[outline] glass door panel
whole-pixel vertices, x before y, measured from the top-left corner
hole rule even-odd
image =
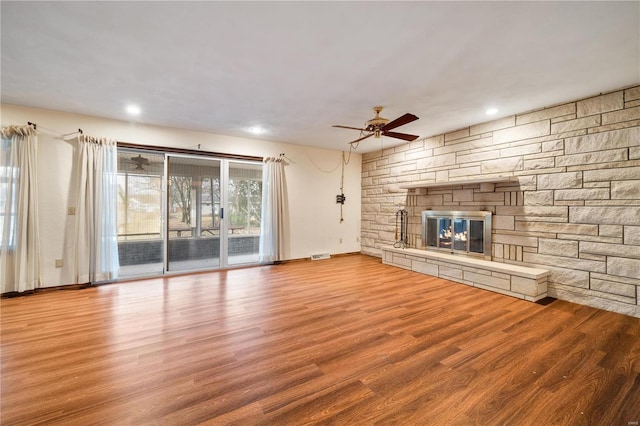
[[[454,229],[453,234],[454,246],[454,250],[467,251],[468,234],[467,225],[467,219],[463,219],[456,218],[454,221]]]
[[[439,231],[440,229],[439,238],[439,247],[442,248],[452,249],[452,233],[451,220],[449,219],[441,218],[438,219],[439,223]]]
[[[221,160],[175,156],[168,156],[167,245],[167,271],[177,271],[221,267],[221,193]]]
[[[430,247],[437,247],[438,234],[437,227],[438,229],[437,218],[427,218],[427,222],[426,245]]]
[[[162,274],[164,246],[163,233],[163,200],[164,154],[138,150],[118,149],[118,188],[117,211],[118,245],[120,268],[119,275],[123,277]]]
[[[259,249],[261,218],[262,184],[262,163],[247,163],[229,161],[227,191],[227,206],[225,210],[227,229],[227,257],[228,265],[234,265],[250,263],[257,263],[259,259]]]
[[[470,244],[469,251],[476,253],[484,253],[484,222],[481,220],[470,220],[470,238],[469,236]]]

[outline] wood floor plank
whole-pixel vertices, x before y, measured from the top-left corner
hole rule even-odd
[[[67,424],[194,424],[283,425],[314,424],[533,424],[632,424],[640,419],[640,319],[561,301],[536,304],[382,264],[378,258],[354,254],[321,261],[297,261],[277,265],[125,282],[78,290],[38,292],[30,296],[0,299],[0,423],[4,425]]]

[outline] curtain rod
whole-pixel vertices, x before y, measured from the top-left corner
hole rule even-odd
[[[61,135],[61,137],[64,137],[72,135],[76,133],[84,134],[82,129],[80,128],[79,127],[77,131]],[[34,130],[37,130],[38,125],[34,122],[28,121],[27,123],[28,125],[33,127]],[[57,133],[55,130],[46,128],[41,126],[41,129],[45,129],[55,133]]]
[[[280,153],[279,156],[279,158],[287,161],[290,163],[296,164],[295,163],[295,162],[288,157],[287,157],[285,153]]]
[[[240,160],[257,161],[262,162],[264,157],[243,155],[238,155],[208,151],[195,150],[186,148],[180,148],[161,146],[138,144],[120,141],[118,141],[116,145],[120,148],[138,149],[161,152],[193,155],[210,157],[214,156],[216,157]]]
[[[81,134],[82,135],[84,134],[82,129],[80,128],[77,129],[79,130],[65,134],[62,135],[63,138],[69,136],[73,135],[77,133]]]

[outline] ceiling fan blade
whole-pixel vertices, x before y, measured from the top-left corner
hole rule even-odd
[[[365,131],[365,129],[353,127],[338,125],[334,125],[331,127],[340,128],[356,130]]]
[[[390,137],[404,140],[408,141],[412,141],[416,140],[419,136],[418,135],[414,135],[402,133],[394,132],[389,132],[383,131],[383,135],[386,136]]]
[[[388,123],[381,128],[382,131],[387,131],[419,119],[418,117],[412,114],[408,113],[407,113],[402,116]]]
[[[149,159],[141,156],[139,153],[137,156],[133,157],[130,158],[131,161],[137,164],[140,164],[149,165],[150,163]]]
[[[349,144],[353,144],[361,141],[374,135],[374,133],[371,133],[367,135],[353,141],[349,142]]]

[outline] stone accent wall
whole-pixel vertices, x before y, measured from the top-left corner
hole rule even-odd
[[[409,247],[421,249],[420,214],[422,210],[489,210],[494,212],[492,254],[495,261],[542,268],[551,271],[548,286],[549,296],[640,317],[640,85],[569,103],[498,119],[380,151],[364,154],[362,169],[362,252],[381,257],[381,247],[395,243],[395,212],[403,205],[409,213]],[[515,175],[519,182],[465,185],[464,180]],[[401,189],[402,185],[417,182],[440,182],[454,185],[425,189]]]

